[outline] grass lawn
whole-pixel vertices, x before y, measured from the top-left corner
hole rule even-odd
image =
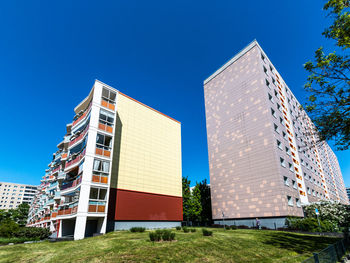
[[[324,248],[329,244],[335,243],[338,239],[329,237],[323,237],[284,232],[263,230],[235,230],[211,229],[214,233],[212,237],[204,237],[200,228],[197,228],[197,232],[189,233],[174,230],[177,241],[169,242],[150,242],[147,230],[143,233],[132,233],[128,231],[111,232],[105,235],[77,241],[69,241],[52,243],[47,242],[0,247],[0,262],[182,262],[264,262],[300,262],[312,255],[312,252],[318,251]]]
[[[35,238],[31,239],[25,238],[6,238],[0,237],[0,245],[2,245],[10,243],[22,243],[26,241],[36,241],[40,239]]]

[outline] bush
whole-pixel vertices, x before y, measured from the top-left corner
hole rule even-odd
[[[48,228],[32,227],[23,227],[19,229],[14,235],[19,238],[38,239],[42,240],[48,238],[50,235],[51,234]]]
[[[171,232],[171,230],[166,230],[166,229],[164,230],[157,230],[153,232],[150,232],[149,235],[151,241],[161,241],[159,240],[167,241],[171,241],[175,239],[175,233]]]
[[[203,228],[202,230],[203,236],[212,236],[213,234],[213,232]]]
[[[288,229],[309,232],[332,232],[333,230],[333,226],[329,221],[325,220],[320,220],[321,229],[319,226],[318,221],[316,218],[296,218],[290,217],[286,219],[286,223],[288,227]]]
[[[196,232],[196,230],[197,229],[194,228],[190,229],[190,232]]]
[[[181,230],[181,228],[182,227],[178,226],[177,225],[176,230]]]
[[[0,236],[2,237],[11,238],[9,237],[14,237],[16,232],[20,229],[19,228],[18,224],[11,220],[6,220],[8,221],[3,221],[0,225]]]
[[[249,227],[245,225],[239,225],[238,228],[241,229],[249,229]]]
[[[182,228],[184,233],[188,233],[190,230],[186,227],[184,227]]]
[[[134,227],[130,228],[130,231],[133,232],[144,232],[145,230],[145,228],[143,227]]]
[[[237,226],[235,225],[231,225],[231,229],[234,230],[238,229],[237,228]]]

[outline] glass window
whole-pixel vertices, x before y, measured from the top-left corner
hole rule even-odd
[[[291,206],[293,206],[293,201],[291,196],[287,196],[288,205]]]

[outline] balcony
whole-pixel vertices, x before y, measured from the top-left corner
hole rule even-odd
[[[65,169],[67,169],[67,168],[72,166],[78,163],[84,158],[86,149],[85,148],[82,152],[73,159],[67,162],[66,165]]]
[[[65,205],[59,209],[57,215],[60,216],[67,215],[71,215],[77,213],[78,205],[77,201],[76,203],[67,205]]]
[[[61,160],[66,160],[68,155],[67,153],[62,153],[61,156]]]
[[[67,178],[66,177],[66,173],[64,171],[60,171],[58,174],[57,179],[60,180]]]
[[[67,189],[76,187],[77,186],[81,183],[82,179],[82,178],[80,175],[78,178],[73,181],[67,183],[63,183],[61,187],[61,191],[67,190]]]
[[[79,136],[69,142],[69,147],[70,147],[79,141],[82,140],[87,132],[89,127],[89,125],[87,125],[87,127],[83,130]]]
[[[60,191],[56,191],[54,196],[54,200],[60,199],[61,198]]]
[[[88,114],[92,104],[91,101],[87,109],[88,110],[85,110],[83,114],[79,117],[74,120],[72,125],[72,129],[75,125],[76,127],[76,124],[80,123],[80,121],[84,119],[87,115]]]
[[[98,155],[106,157],[110,157],[111,153],[110,149],[109,147],[105,147],[97,145],[96,146],[95,154]]]
[[[89,205],[88,212],[91,213],[103,213],[105,212],[106,202],[104,201],[89,201]]]

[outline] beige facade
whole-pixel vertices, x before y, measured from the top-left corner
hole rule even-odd
[[[207,79],[204,83],[204,87],[211,186],[213,219],[229,218],[234,219],[243,219],[261,217],[284,217],[289,215],[298,216],[303,216],[301,205],[322,199],[329,199],[343,201],[330,195],[328,188],[330,183],[326,182],[327,168],[321,161],[320,153],[323,149],[305,146],[314,144],[317,138],[304,138],[305,131],[314,126],[304,111],[300,110],[299,103],[256,41],[254,41]],[[339,182],[343,180],[339,168],[336,176]],[[343,187],[339,183],[338,188]]]
[[[30,204],[32,201],[37,190],[37,186],[28,185],[12,183],[4,182],[0,182],[0,210],[3,209],[15,209],[19,205],[23,203],[25,203]]]
[[[121,144],[114,148],[114,158],[118,160],[119,165],[113,173],[117,175],[112,177],[111,187],[120,189],[176,196],[182,197],[181,173],[181,124],[178,122],[119,92],[117,100],[118,115],[116,128],[121,127],[115,134],[121,139],[115,140]]]

